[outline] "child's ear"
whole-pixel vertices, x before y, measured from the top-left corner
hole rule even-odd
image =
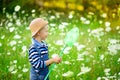
[[[38,32],[37,35],[40,35],[40,32]]]

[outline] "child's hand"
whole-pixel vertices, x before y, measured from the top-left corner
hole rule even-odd
[[[63,60],[58,56],[56,56],[52,58],[54,63],[58,63],[57,64],[61,62]]]

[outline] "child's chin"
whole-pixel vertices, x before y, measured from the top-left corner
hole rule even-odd
[[[45,38],[41,39],[43,40],[47,39]]]

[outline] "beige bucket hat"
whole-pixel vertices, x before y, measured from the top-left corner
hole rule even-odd
[[[32,34],[32,37],[41,29],[47,25],[48,23],[48,22],[41,18],[37,18],[32,21],[31,22],[29,26],[30,30]]]

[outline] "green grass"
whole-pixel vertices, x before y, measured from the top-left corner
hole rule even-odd
[[[57,26],[50,26],[49,29],[49,33],[52,35],[49,35],[46,41],[50,45],[49,48],[49,53],[51,58],[51,55],[57,53],[58,55],[60,51],[63,46],[64,45],[58,45],[54,43],[58,40],[64,40],[65,35],[61,36],[60,33],[62,33],[66,34],[70,29],[74,27],[78,27],[80,31],[81,34],[81,32],[85,33],[82,35],[80,34],[77,43],[80,44],[85,45],[85,48],[84,48],[79,51],[76,46],[73,46],[70,51],[69,49],[69,54],[64,54],[62,58],[62,63],[58,64],[56,68],[50,74],[50,80],[97,80],[99,76],[100,77],[102,78],[101,80],[105,79],[104,78],[104,77],[110,79],[108,80],[120,79],[120,60],[118,63],[118,59],[120,59],[120,49],[119,51],[118,49],[116,54],[112,53],[108,50],[108,46],[110,45],[109,39],[114,39],[119,40],[116,44],[120,44],[120,34],[120,29],[116,30],[116,26],[120,26],[119,22],[120,20],[116,21],[110,21],[112,29],[111,31],[107,32],[105,30],[105,22],[107,22],[103,19],[100,19],[104,22],[101,24],[98,23],[99,19],[95,18],[95,20],[91,21],[90,24],[85,24],[81,21],[80,20],[80,16],[77,15],[77,17],[74,15],[72,19],[67,18],[68,15],[60,15],[60,18],[50,19],[50,16],[53,15],[54,17],[54,14],[42,14],[44,15],[40,15],[34,16],[37,17],[42,17],[44,16],[49,21],[49,25],[52,23],[56,25]],[[30,29],[25,29],[28,27],[29,23],[34,17],[31,17],[26,18],[28,17],[23,16],[23,18],[19,18],[15,19],[11,18],[14,16],[10,15],[11,17],[6,19],[5,23],[0,29],[1,34],[0,35],[0,42],[3,46],[0,46],[0,80],[27,80],[29,79],[29,75],[30,65],[28,59],[28,54],[27,52],[29,47],[31,43],[31,34],[29,30]],[[106,33],[104,34],[106,35],[100,36],[101,41],[99,41],[97,37],[89,36],[90,32],[88,32],[88,29],[93,30],[98,28],[102,28],[104,29],[102,32]],[[77,76],[81,71],[81,67],[86,67],[91,68],[91,70],[79,76]],[[64,77],[61,75],[68,71],[71,71],[75,74],[70,76],[72,77]],[[81,54],[87,50],[88,54],[83,55],[83,60],[77,60],[78,56],[78,54]],[[57,27],[64,22],[68,23],[63,30],[63,31]],[[14,66],[13,71],[17,70],[17,72],[13,73],[8,69],[12,66]],[[16,20],[20,19],[21,24],[20,26],[16,25]],[[105,74],[104,70],[106,69],[109,68],[110,70],[108,75]],[[11,40],[16,42],[16,44],[12,46],[10,46],[10,44]],[[12,32],[9,32],[10,27],[14,27],[16,29]],[[19,39],[15,39],[14,36],[17,34],[21,36]],[[23,73],[22,69],[27,67],[28,71]],[[28,47],[27,48],[23,53],[22,47],[24,46]],[[68,61],[72,64],[64,64],[64,61]],[[13,25],[9,27],[8,24],[10,21]],[[101,61],[100,57],[102,54],[104,57]],[[17,59],[17,62],[13,61]],[[113,76],[115,77],[111,78],[109,78]],[[96,51],[93,50],[96,49]],[[92,19],[87,19],[90,20]],[[5,36],[4,38],[2,37]]]

